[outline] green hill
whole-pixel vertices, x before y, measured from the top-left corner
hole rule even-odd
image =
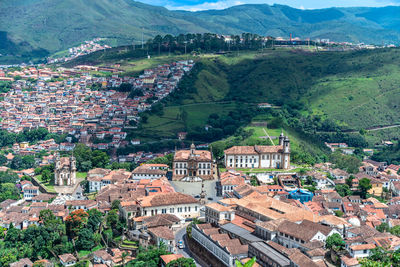
[[[210,32],[224,34],[240,34],[244,32],[249,32],[264,35],[281,36],[288,37],[291,32],[295,37],[308,38],[324,38],[337,41],[363,42],[380,44],[385,43],[400,43],[400,7],[370,8],[335,8],[316,10],[302,10],[280,5],[246,5],[236,6],[223,10],[213,10],[197,12],[171,11],[164,8],[144,4],[130,0],[14,0],[12,1],[0,1],[0,55],[0,62],[18,62],[35,58],[39,58],[60,51],[96,37],[103,37],[108,38],[117,44],[130,44],[134,41],[140,43],[143,30],[145,39],[160,34],[169,34]]]
[[[144,140],[175,139],[177,132],[187,131],[191,139],[201,141],[213,141],[231,135],[241,126],[247,125],[256,117],[268,122],[269,128],[278,129],[282,128],[294,135],[299,148],[311,147],[310,153],[314,154],[318,147],[322,148],[324,141],[333,142],[346,141],[352,146],[359,147],[376,144],[383,140],[397,140],[400,132],[400,127],[384,128],[386,126],[400,124],[400,115],[397,111],[400,98],[400,90],[397,85],[400,81],[400,49],[382,49],[371,51],[310,53],[273,50],[261,52],[242,53],[239,57],[232,55],[198,59],[197,69],[177,91],[163,102],[164,108],[162,113],[148,114],[147,122],[131,134]],[[256,108],[256,103],[267,102],[277,105],[279,109],[260,110]],[[211,132],[203,129],[208,124],[214,128]],[[362,135],[358,132],[364,129],[368,130]]]

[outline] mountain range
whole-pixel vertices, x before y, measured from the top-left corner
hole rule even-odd
[[[377,8],[358,7],[354,8],[337,8],[306,10],[297,9],[282,5],[253,4],[236,6],[222,10],[211,10],[195,12],[181,11],[172,11],[162,7],[153,6],[130,0],[14,0],[12,1],[0,1],[0,62],[14,62],[41,57],[60,51],[96,37],[105,37],[115,40],[115,45],[122,44],[131,44],[134,40],[140,42],[143,30],[145,38],[161,34],[197,33],[208,32],[224,34],[240,34],[244,32],[248,32],[264,35],[288,37],[291,32],[295,37],[306,38],[322,38],[337,41],[362,42],[379,44],[386,43],[400,44],[400,7],[392,6]]]

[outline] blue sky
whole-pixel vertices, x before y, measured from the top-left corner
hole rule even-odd
[[[163,6],[169,9],[176,9],[194,11],[212,9],[222,9],[236,5],[245,4],[275,4],[273,3],[288,5],[297,8],[306,9],[310,9],[334,7],[348,7],[359,6],[378,7],[390,5],[400,5],[400,0],[138,0],[142,2],[154,5]]]

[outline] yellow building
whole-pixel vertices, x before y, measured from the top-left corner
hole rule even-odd
[[[380,197],[383,195],[383,182],[378,180],[379,179],[372,179],[371,178],[370,183],[372,187],[368,192],[370,194],[375,196]]]

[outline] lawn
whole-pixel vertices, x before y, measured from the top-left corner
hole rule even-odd
[[[85,179],[87,176],[87,172],[77,172],[76,175],[77,178]]]
[[[104,246],[100,245],[99,245],[95,247],[91,250],[82,250],[78,252],[79,258],[85,257],[86,256],[90,254],[91,253],[104,248]]]
[[[222,114],[226,114],[235,109],[235,105],[231,103],[212,103],[204,104],[198,103],[200,104],[190,104],[179,106],[169,106],[164,108],[164,114],[161,116],[154,115],[150,116],[146,124],[142,124],[142,129],[136,133],[138,136],[145,137],[151,136],[152,139],[157,138],[176,138],[176,133],[184,130],[184,122],[179,118],[181,113],[186,112],[187,114],[187,127],[192,128],[204,126],[207,122],[208,116],[213,113]]]
[[[124,247],[133,249],[137,249],[138,247],[138,243],[134,241],[124,240],[121,245],[121,247]]]
[[[54,180],[52,178],[51,180],[47,182],[43,182],[42,177],[41,175],[38,175],[34,177],[41,183],[41,185],[45,187],[49,193],[54,193],[56,192],[54,188],[54,183],[53,185]]]
[[[299,172],[299,171],[304,168],[296,168],[287,170],[281,169],[259,168],[261,169],[252,168],[254,169],[246,168],[237,168],[234,170],[240,171],[246,173],[257,173],[274,172]],[[220,172],[224,172],[228,170],[225,168],[219,168]]]

